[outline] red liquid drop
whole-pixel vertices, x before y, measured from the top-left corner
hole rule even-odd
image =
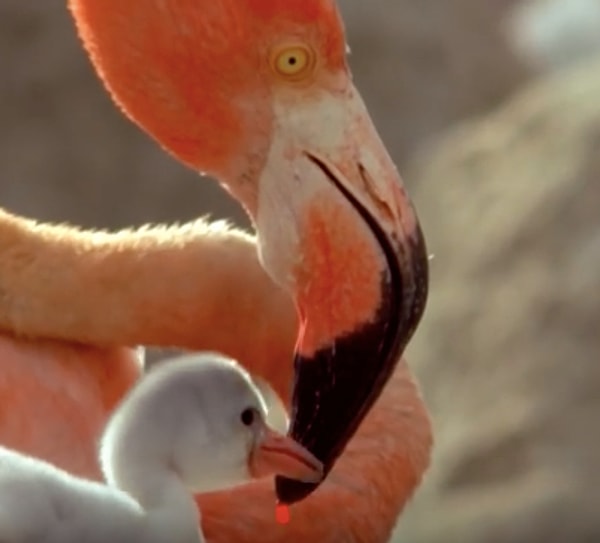
[[[286,504],[277,503],[275,510],[275,515],[277,523],[284,525],[289,523],[290,519],[290,513],[289,508]]]

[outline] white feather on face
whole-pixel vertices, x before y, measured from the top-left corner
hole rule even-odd
[[[253,380],[260,392],[267,406],[267,423],[273,428],[283,434],[287,433],[289,426],[289,414],[281,398],[270,385],[266,380],[256,376],[253,376]]]

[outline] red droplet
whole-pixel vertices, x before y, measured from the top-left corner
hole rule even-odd
[[[280,503],[277,503],[275,510],[275,515],[277,523],[284,525],[289,523],[290,519],[290,513],[288,505]]]

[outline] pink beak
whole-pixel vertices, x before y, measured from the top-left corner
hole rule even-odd
[[[256,441],[249,457],[249,470],[252,477],[257,478],[278,475],[306,483],[319,483],[323,477],[323,464],[311,453],[292,438],[279,433],[265,425],[259,431],[259,436]]]

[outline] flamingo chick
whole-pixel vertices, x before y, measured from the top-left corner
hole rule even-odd
[[[261,262],[273,280],[293,296],[299,313],[300,327],[295,357],[290,433],[323,462],[328,473],[383,390],[423,314],[427,292],[428,274],[427,253],[416,214],[393,165],[352,82],[346,59],[347,48],[341,20],[334,0],[68,0],[80,35],[100,78],[124,113],[190,168],[214,175],[244,206],[257,228]],[[318,487],[280,478],[277,482],[277,497],[286,504],[301,500]]]
[[[107,485],[75,477],[45,462],[0,448],[0,540],[4,543],[29,543],[41,541],[56,543],[156,542],[189,543],[204,541],[199,526],[198,509],[191,493],[206,493],[243,484],[255,478],[277,473],[308,482],[316,482],[322,478],[322,464],[296,442],[267,426],[267,404],[247,372],[231,359],[210,352],[201,355],[181,357],[150,371],[128,394],[112,415],[103,434],[100,458]]]

